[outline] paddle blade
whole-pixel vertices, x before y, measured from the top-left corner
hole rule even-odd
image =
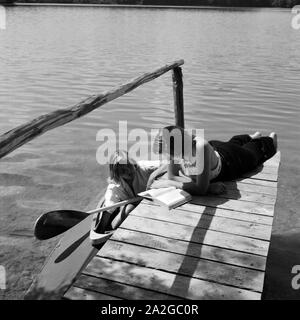
[[[77,224],[87,217],[89,214],[85,212],[70,210],[56,210],[58,211],[53,211],[45,213],[38,217],[35,223],[34,228],[34,234],[37,239],[41,240],[45,240],[56,236],[63,233]]]

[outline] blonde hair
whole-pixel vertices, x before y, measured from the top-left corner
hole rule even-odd
[[[121,150],[117,150],[111,157],[110,159],[109,168],[110,180],[117,182],[121,181],[122,176],[121,172],[124,167],[128,168],[132,171],[136,170],[137,166],[136,162],[132,159],[131,159],[126,151]]]

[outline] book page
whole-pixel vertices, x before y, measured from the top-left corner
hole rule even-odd
[[[176,190],[176,188],[174,187],[169,187],[165,188],[151,189],[137,194],[140,196],[147,198],[155,199],[157,197],[172,190]]]

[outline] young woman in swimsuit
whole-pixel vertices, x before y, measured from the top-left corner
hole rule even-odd
[[[167,156],[168,160],[167,165],[162,166],[152,173],[148,181],[148,188],[159,188],[173,186],[185,190],[194,195],[202,195],[208,193],[219,194],[225,192],[225,185],[220,181],[226,181],[236,179],[240,177],[245,173],[253,170],[271,157],[276,153],[277,145],[277,136],[273,131],[268,137],[264,137],[258,132],[252,135],[247,134],[234,136],[228,142],[214,141],[207,141],[191,135],[188,131],[176,126],[169,126],[162,129],[156,138],[156,147],[159,153]],[[174,145],[174,140],[170,139],[170,133],[175,132],[172,130],[179,130],[181,134],[181,141],[182,151],[184,151],[184,141],[192,141],[192,152],[184,152],[180,153]],[[186,154],[197,154],[196,162],[191,163],[191,157],[186,157]],[[163,179],[156,179],[164,174]]]
[[[135,161],[134,159],[130,158],[127,152],[122,150],[117,150],[111,157],[109,165],[109,172],[108,185],[104,197],[104,206],[108,206],[113,205],[119,202],[137,197],[138,193],[146,190],[147,183],[150,176],[159,166],[159,161]],[[134,204],[129,204],[119,210],[114,209],[106,211],[102,214],[103,219],[102,223],[102,227],[105,226],[110,229],[115,229],[119,226],[129,213],[135,206]],[[98,205],[99,208],[102,204],[101,202]]]

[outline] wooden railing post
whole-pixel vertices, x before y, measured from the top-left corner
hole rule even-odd
[[[180,67],[174,67],[172,71],[173,88],[174,104],[175,121],[175,125],[179,126],[183,128],[184,128],[184,112],[183,91],[182,70]]]

